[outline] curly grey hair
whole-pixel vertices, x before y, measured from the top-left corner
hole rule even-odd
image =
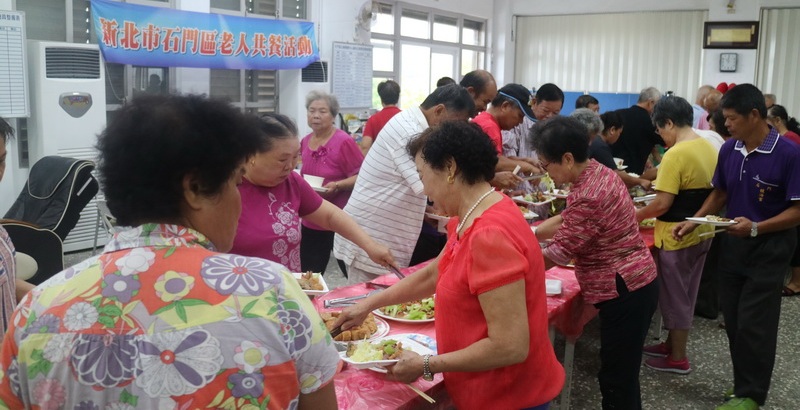
[[[339,114],[340,106],[337,98],[333,95],[323,91],[317,90],[312,90],[306,97],[305,107],[307,110],[313,101],[321,100],[326,102],[331,113],[334,118]]]
[[[579,108],[572,112],[569,116],[581,122],[589,130],[589,135],[594,136],[600,133],[603,129],[603,123],[599,115],[595,112],[588,108]]]

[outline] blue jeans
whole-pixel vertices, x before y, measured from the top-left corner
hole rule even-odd
[[[534,407],[530,407],[522,410],[548,410],[549,408],[550,402],[548,402]]]

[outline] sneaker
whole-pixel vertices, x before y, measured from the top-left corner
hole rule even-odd
[[[671,353],[671,349],[665,343],[655,344],[656,345],[645,346],[643,349],[643,354],[647,356],[654,357],[667,357]]]
[[[722,394],[724,394],[724,398],[725,400],[729,400],[735,398],[734,389],[735,388],[731,387]]]
[[[759,406],[754,400],[747,398],[733,398],[724,404],[720,406],[716,407],[716,410],[758,410]]]
[[[685,375],[690,373],[692,370],[687,357],[680,361],[674,361],[667,357],[654,357],[649,359],[645,360],[645,365],[650,368],[659,371],[667,372]]]

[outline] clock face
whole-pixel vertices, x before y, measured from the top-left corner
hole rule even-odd
[[[735,72],[737,67],[737,53],[721,53],[720,56],[719,70],[722,72]]]

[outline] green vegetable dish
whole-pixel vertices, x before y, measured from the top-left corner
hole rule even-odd
[[[392,318],[411,320],[427,320],[434,319],[435,315],[434,304],[434,297],[429,297],[419,300],[417,300],[400,304],[383,307],[379,309],[381,313]]]

